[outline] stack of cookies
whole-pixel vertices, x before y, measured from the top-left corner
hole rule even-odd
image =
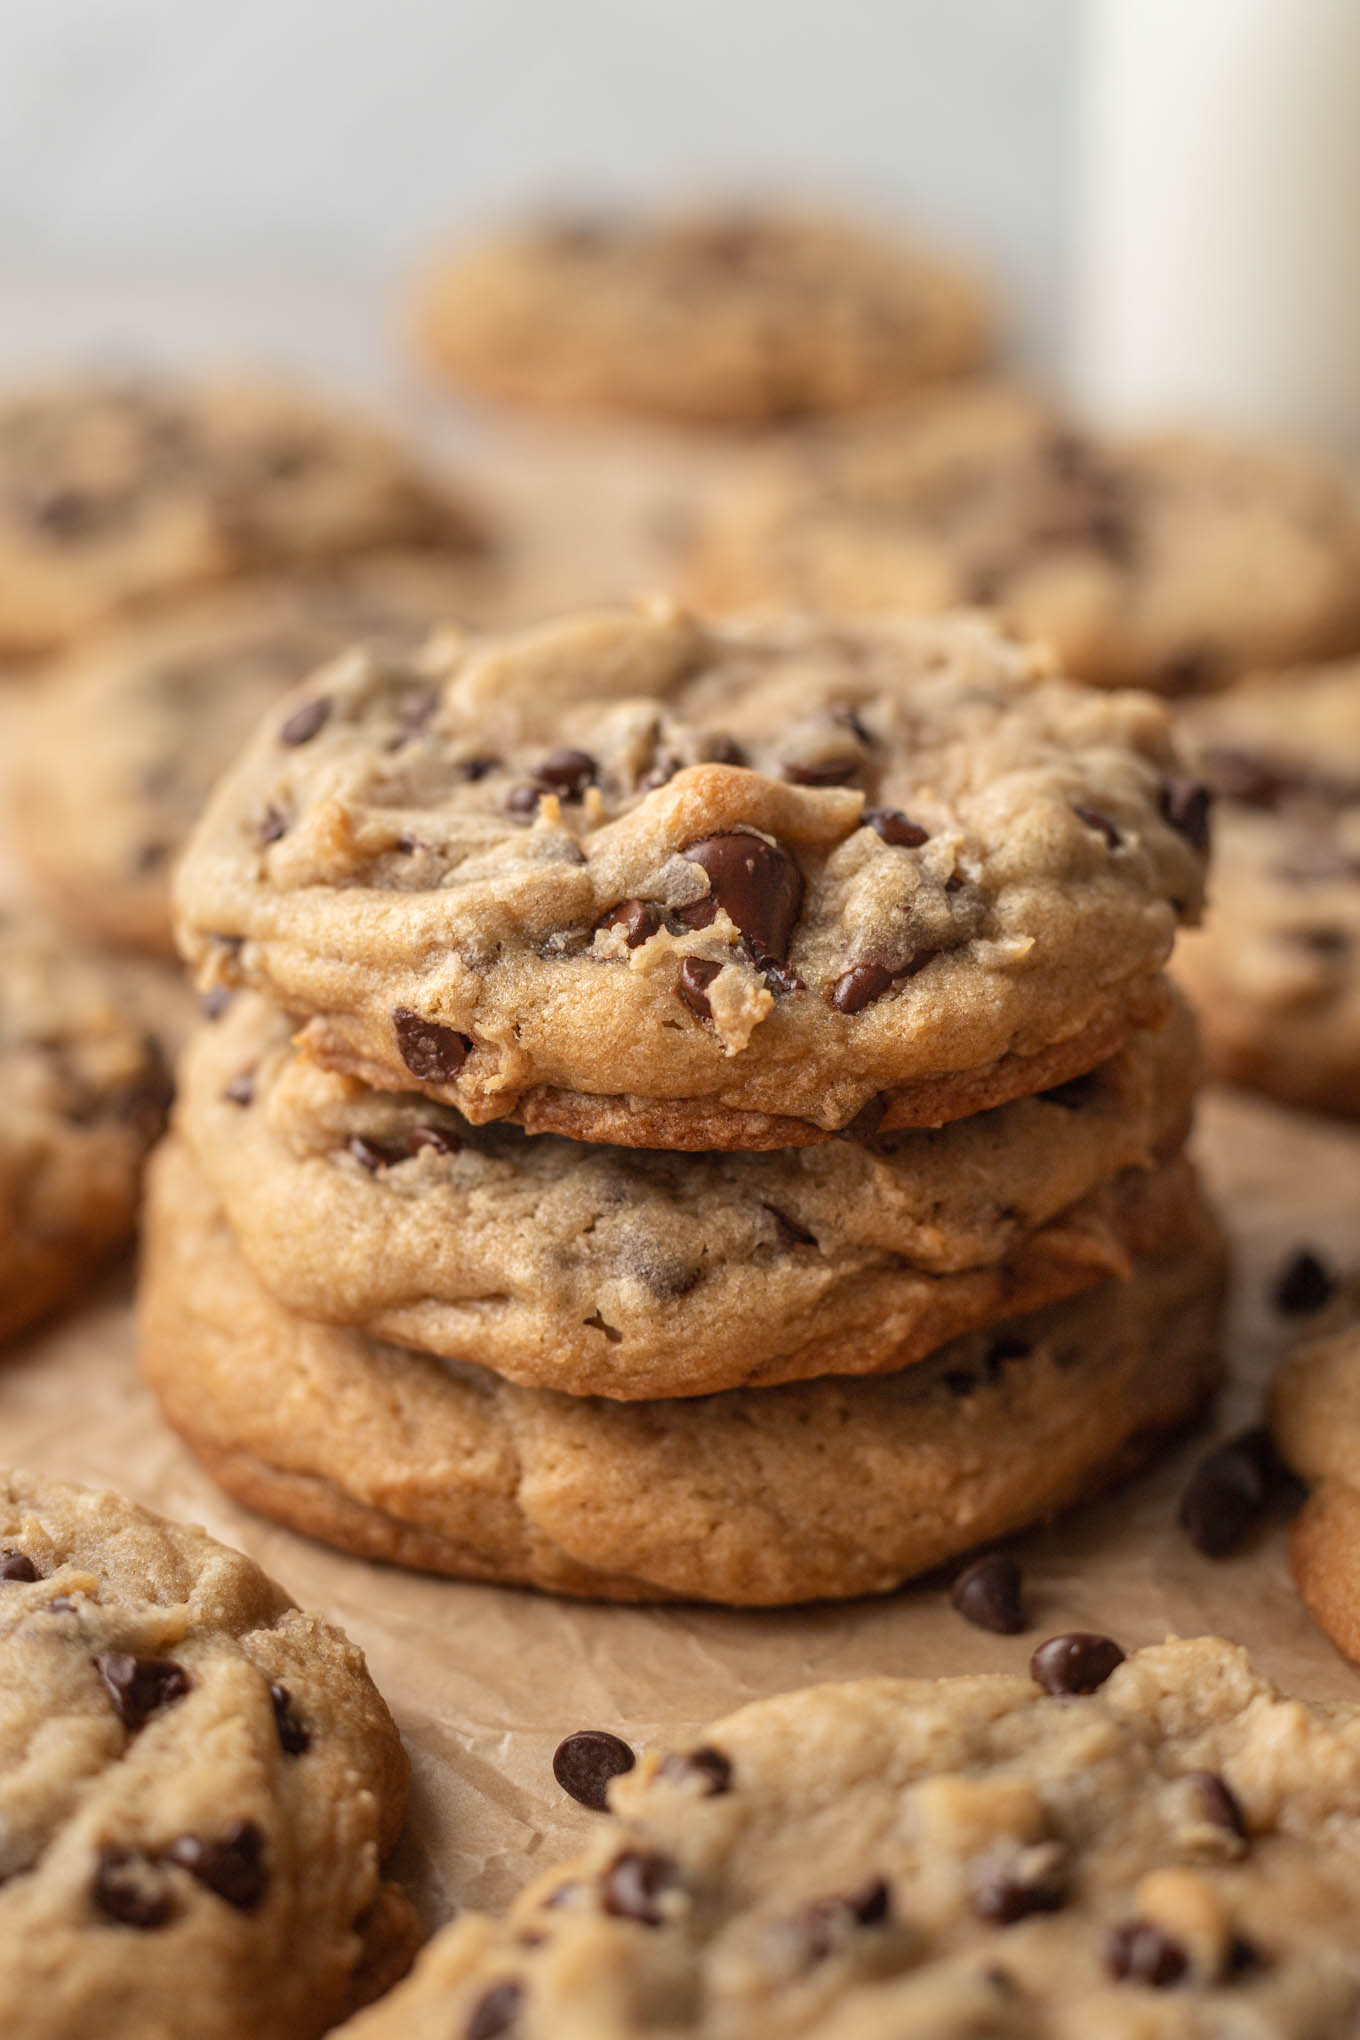
[[[1198,1071],[1193,1027],[1161,975],[1179,922],[1199,912],[1208,797],[1182,770],[1159,702],[1055,678],[1047,659],[976,617],[704,624],[660,602],[489,639],[446,634],[406,660],[347,653],[269,715],[210,803],[179,872],[177,928],[207,1010],[183,1064],[176,1130],[154,1169],[142,1298],[145,1367],[170,1419],[228,1490],[271,1515],[348,1549],[457,1575],[623,1598],[696,1597],[752,1606],[880,1590],[1054,1510],[1123,1468],[1198,1408],[1213,1386],[1221,1245],[1183,1152]]]

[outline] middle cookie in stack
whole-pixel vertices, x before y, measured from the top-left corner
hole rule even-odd
[[[588,616],[505,641],[444,641],[412,665],[341,661],[273,718],[218,793],[183,868],[180,933],[218,1009],[186,1058],[177,1136],[155,1173],[144,1293],[145,1363],[170,1417],[228,1488],[274,1515],[350,1548],[450,1572],[630,1598],[683,1595],[754,1604],[881,1589],[1071,1500],[1194,1411],[1212,1386],[1221,1249],[1181,1151],[1197,1073],[1194,1033],[1157,974],[1203,886],[1204,801],[1180,775],[1160,706],[1140,696],[1095,696],[1051,677],[1042,659],[975,620],[702,627],[671,608]]]

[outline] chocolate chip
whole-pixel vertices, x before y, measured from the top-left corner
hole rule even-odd
[[[802,1958],[809,1963],[822,1962],[846,1942],[847,1930],[885,1924],[891,1908],[891,1890],[883,1879],[876,1877],[857,1893],[815,1901],[803,1908],[792,1923]]]
[[[363,1168],[371,1173],[377,1173],[402,1160],[404,1156],[402,1151],[382,1144],[363,1135],[356,1134],[350,1137],[347,1144],[348,1152]]]
[[[984,1363],[989,1377],[994,1380],[998,1379],[1005,1365],[1028,1358],[1033,1350],[1031,1343],[1025,1339],[1009,1334],[1000,1334],[993,1338],[989,1345]]]
[[[1097,1633],[1071,1632],[1048,1639],[1035,1650],[1030,1661],[1030,1676],[1050,1695],[1074,1695],[1094,1693],[1124,1659],[1125,1654],[1113,1640]]]
[[[1171,775],[1162,782],[1158,797],[1159,812],[1168,825],[1183,835],[1193,848],[1200,853],[1208,852],[1210,836],[1210,789],[1204,784],[1181,775]]]
[[[744,769],[749,763],[748,754],[743,746],[728,733],[714,733],[700,740],[702,762],[723,764]]]
[[[329,697],[322,695],[303,702],[284,722],[279,731],[279,741],[287,747],[297,747],[305,744],[317,735],[328,720],[332,705]]]
[[[1231,801],[1267,810],[1274,809],[1291,790],[1295,776],[1256,754],[1233,747],[1215,747],[1205,752],[1202,761],[1216,791]]]
[[[602,927],[618,926],[624,930],[628,949],[638,948],[661,929],[664,917],[661,909],[656,903],[630,897],[605,915],[598,925]]]
[[[1021,1598],[1022,1576],[1018,1561],[1008,1552],[994,1552],[981,1557],[959,1574],[951,1587],[950,1598],[952,1607],[973,1625],[995,1634],[1018,1634],[1026,1627]]]
[[[1083,806],[1074,806],[1073,812],[1085,826],[1101,834],[1110,850],[1117,850],[1124,841],[1119,829],[1109,818],[1099,811]]]
[[[222,1095],[225,1100],[243,1108],[250,1106],[253,1102],[255,1094],[254,1071],[245,1071],[240,1073],[225,1086]]]
[[[599,1730],[582,1730],[569,1735],[558,1745],[552,1760],[553,1773],[561,1788],[580,1804],[597,1811],[605,1810],[607,1803],[607,1785],[611,1779],[632,1770],[637,1762],[634,1753],[627,1743],[611,1732]]]
[[[172,1903],[169,1891],[149,1860],[138,1851],[115,1845],[105,1845],[100,1848],[91,1888],[92,1901],[106,1917],[118,1924],[141,1930],[151,1930],[164,1925],[171,1917]]]
[[[713,893],[673,910],[673,918],[684,927],[696,930],[710,926],[716,918],[719,903]]]
[[[97,1655],[94,1664],[123,1724],[132,1735],[138,1733],[153,1715],[183,1697],[189,1690],[192,1682],[185,1668],[173,1660],[148,1657],[140,1658],[128,1653],[115,1652]]]
[[[762,1207],[773,1219],[779,1244],[789,1249],[798,1246],[817,1246],[817,1241],[813,1233],[792,1219],[780,1209],[766,1202]]]
[[[732,1764],[726,1754],[712,1745],[701,1745],[691,1752],[670,1752],[663,1758],[658,1768],[658,1774],[673,1783],[686,1784],[697,1781],[702,1785],[702,1797],[721,1796],[731,1790]]]
[[[599,1330],[610,1344],[621,1344],[623,1335],[616,1327],[607,1322],[598,1308],[582,1322],[586,1327]]]
[[[491,756],[477,756],[461,761],[459,768],[465,780],[471,783],[476,783],[500,768],[501,759]],[[439,699],[438,690],[432,690],[430,714]],[[422,718],[422,723],[428,720],[428,714]]]
[[[761,967],[766,986],[778,997],[803,992],[806,988],[804,981],[789,965],[767,960]]]
[[[700,839],[686,846],[681,854],[706,872],[714,898],[741,933],[756,962],[784,960],[802,906],[803,882],[798,868],[783,850],[755,835],[733,832]]]
[[[791,761],[782,763],[780,769],[783,779],[790,784],[812,787],[828,787],[845,785],[853,779],[861,768],[863,761],[858,754],[847,755],[805,763]]]
[[[1264,1427],[1253,1427],[1209,1451],[1198,1464],[1183,1493],[1177,1519],[1196,1550],[1211,1558],[1224,1557],[1239,1549],[1264,1516],[1269,1504],[1275,1469],[1273,1446]]]
[[[139,846],[135,856],[135,868],[139,873],[148,874],[160,868],[164,863],[168,853],[166,845],[162,842],[148,841]]]
[[[14,507],[29,524],[51,536],[62,539],[79,539],[116,520],[119,509],[119,499],[101,500],[86,492],[71,486],[52,485],[29,490],[14,500]]]
[[[311,1732],[298,1716],[294,1708],[291,1694],[286,1686],[276,1682],[270,1682],[269,1689],[279,1744],[286,1755],[300,1756],[310,1748]]]
[[[464,1143],[457,1134],[448,1129],[432,1124],[422,1123],[413,1128],[407,1139],[407,1154],[412,1157],[426,1149],[449,1155],[460,1152]]]
[[[878,1131],[887,1113],[887,1099],[880,1094],[869,1099],[847,1123],[837,1131],[837,1137],[857,1140],[870,1140]]]
[[[884,966],[873,962],[865,962],[851,967],[836,980],[829,995],[829,1002],[834,1009],[846,1014],[855,1014],[884,994],[893,983],[893,972]]]
[[[1274,1288],[1273,1297],[1275,1308],[1283,1315],[1304,1315],[1320,1310],[1332,1299],[1336,1289],[1336,1279],[1323,1260],[1309,1248],[1299,1248],[1294,1253],[1281,1271]]]
[[[711,1018],[711,1005],[706,992],[721,970],[719,963],[687,955],[681,962],[678,975],[678,992],[683,1001],[699,1019]]]
[[[1185,1977],[1190,1964],[1184,1950],[1161,1929],[1149,1922],[1135,1921],[1112,1930],[1106,1941],[1105,1964],[1108,1972],[1115,1980],[1141,1983],[1160,1988],[1172,1987]]]
[[[451,1081],[459,1072],[472,1045],[470,1039],[442,1023],[425,1018],[408,1007],[393,1008],[392,1017],[400,1051],[407,1068],[421,1081]]]
[[[511,814],[519,816],[531,816],[536,812],[541,796],[539,787],[523,784],[516,784],[509,789],[505,797],[505,807]]]
[[[605,1913],[649,1926],[659,1926],[663,1921],[662,1897],[680,1883],[677,1865],[660,1853],[626,1849],[615,1858],[605,1875],[601,1893]]]
[[[211,988],[200,996],[199,1009],[203,1017],[210,1022],[220,1019],[230,1007],[233,995],[229,988],[219,985]]]
[[[490,1987],[477,2001],[470,2012],[464,2031],[466,2040],[499,2040],[513,2032],[524,1997],[524,1987],[518,1980],[508,1979]]]
[[[259,828],[260,841],[264,844],[270,844],[280,839],[286,834],[288,825],[285,817],[275,805],[270,804],[265,809]]]
[[[0,1582],[27,1583],[37,1582],[40,1575],[31,1558],[23,1552],[7,1548],[0,1550]]]
[[[219,1841],[188,1834],[173,1839],[165,1852],[167,1859],[180,1867],[238,1911],[249,1913],[258,1909],[266,1894],[267,1878],[264,1862],[264,1834],[257,1824],[247,1819],[234,1822]]]
[[[1067,1852],[1061,1844],[1042,1844],[1031,1850],[1014,1867],[984,1869],[973,1889],[973,1905],[978,1917],[994,1925],[1010,1925],[1034,1914],[1055,1912],[1064,1908],[1068,1895]]]
[[[570,801],[578,800],[587,786],[595,781],[599,766],[594,757],[580,750],[565,747],[553,750],[535,768],[535,777],[539,783]]]
[[[875,807],[864,810],[861,819],[862,825],[872,828],[884,842],[892,846],[918,848],[928,840],[928,831],[910,820],[901,810],[885,807]]]
[[[1246,1822],[1240,1803],[1220,1774],[1207,1770],[1196,1770],[1185,1774],[1185,1783],[1191,1788],[1203,1819],[1243,1839],[1247,1836]]]

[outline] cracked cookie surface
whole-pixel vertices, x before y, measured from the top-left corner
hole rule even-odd
[[[177,933],[202,985],[249,983],[308,1024],[302,1042],[314,1059],[388,1089],[421,1089],[479,1122],[512,1115],[535,1130],[667,1148],[776,1146],[956,1117],[1084,1072],[1162,1010],[1156,978],[1180,920],[1198,914],[1207,837],[1206,795],[1183,775],[1163,706],[1145,695],[1100,695],[1053,678],[1042,655],[969,618],[840,625],[795,619],[712,629],[664,602],[579,616],[515,636],[445,643],[405,666],[352,657],[315,676],[266,724],[219,786],[177,876]]]

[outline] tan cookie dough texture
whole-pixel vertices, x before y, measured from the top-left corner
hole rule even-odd
[[[582,616],[508,638],[450,643],[404,669],[353,656],[317,676],[265,725],[219,787],[178,873],[178,934],[202,984],[247,982],[311,1023],[302,1039],[315,1059],[387,1089],[419,1088],[479,1121],[515,1115],[534,1128],[669,1147],[789,1145],[845,1127],[870,1107],[873,1127],[936,1122],[1058,1082],[1108,1055],[1159,1007],[1153,978],[1202,897],[1204,798],[1183,776],[1162,706],[1144,695],[1097,696],[1053,677],[1043,657],[972,618],[837,625],[794,620],[710,629],[665,602]]]
[[[259,1287],[241,1258],[212,1193],[181,1143],[168,1143],[154,1165],[141,1302],[143,1366],[168,1418],[219,1482],[248,1506],[346,1550],[456,1576],[534,1584],[559,1592],[624,1600],[698,1599],[754,1606],[884,1591],[966,1549],[1049,1514],[1142,1460],[1160,1435],[1195,1413],[1214,1385],[1223,1253],[1185,1162],[1167,1172],[1160,1237],[1131,1280],[955,1343],[902,1374],[868,1381],[836,1379],[665,1402],[611,1402],[519,1387],[491,1374],[291,1316]]]
[[[1117,1059],[1053,1095],[1023,1099],[947,1127],[786,1151],[665,1156],[530,1135],[502,1122],[481,1129],[417,1094],[380,1093],[320,1069],[290,1048],[288,1024],[254,995],[240,994],[223,1018],[201,1029],[181,1068],[178,1125],[225,1208],[241,1251],[263,1286],[291,1311],[487,1367],[529,1385],[628,1398],[683,1395],[824,1374],[888,1372],[922,1358],[947,1338],[1122,1273],[1160,1221],[1160,1190],[1141,1173],[1178,1150],[1186,1134],[1198,1068],[1193,1022],[1183,1005],[1162,1033],[1141,1035]]]
[[[720,496],[687,547],[680,578],[699,607],[727,611],[771,605],[850,614],[883,610],[921,614],[964,603],[994,607],[1020,635],[1051,642],[1067,672],[1102,685],[1145,685],[1175,694],[1218,686],[1242,673],[1360,647],[1360,495],[1345,473],[1295,449],[1188,433],[1111,440],[1076,428],[1050,406],[1009,385],[979,384],[925,395],[896,414],[810,432]]]
[[[379,1870],[402,1822],[408,1766],[393,1723],[356,1650],[337,1630],[298,1610],[254,1564],[196,1530],[167,1523],[118,1496],[0,1472],[0,2031],[17,2040],[309,2040],[402,1973],[415,1947],[414,1915]]]
[[[748,213],[698,213],[666,219],[563,221],[506,234],[446,258],[426,278],[417,313],[422,349],[437,371],[456,384],[509,402],[560,409],[643,414],[687,424],[743,425],[882,402],[934,378],[976,367],[989,342],[990,312],[976,281],[946,259],[853,222],[807,212],[753,210]]]
[[[168,1073],[156,1042],[99,958],[77,950],[44,918],[28,908],[0,908],[0,1233],[0,1339],[10,1335],[79,1291],[109,1251],[131,1235],[138,1207],[142,1161],[161,1126],[169,1091]]]
[[[1354,1922],[1360,1895],[1360,1709],[1345,1703],[1313,1708],[1270,1687],[1235,1645],[1208,1637],[1139,1649],[1086,1696],[1056,1696],[1013,1674],[827,1685],[758,1702],[708,1729],[698,1744],[643,1758],[610,1786],[610,1807],[579,1857],[536,1879],[502,1923],[471,1915],[434,1941],[405,1986],[346,2030],[345,2040],[431,2040],[496,2030],[529,2040],[670,2033],[701,2039],[823,2040],[1204,2040],[1226,2034],[1285,2040],[1342,2040],[1360,2008]]]
[[[1210,1065],[1225,1078],[1258,1087],[1289,1102],[1360,1116],[1360,660],[1261,679],[1202,706],[1186,726],[1203,771],[1216,788],[1216,839],[1211,904],[1204,929],[1188,937],[1175,968],[1201,1013]]]
[[[464,550],[482,539],[478,515],[379,424],[285,384],[242,380],[189,384],[90,380],[37,386],[0,398],[0,654],[42,653],[131,604],[246,573],[296,567],[392,546]]]

